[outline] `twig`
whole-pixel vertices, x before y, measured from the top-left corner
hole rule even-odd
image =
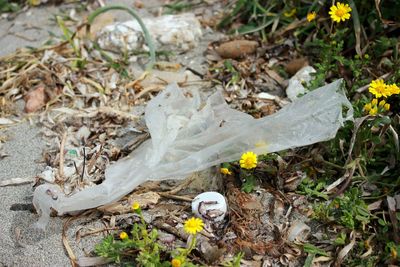
[[[126,89],[130,88],[134,86],[138,83],[144,80],[149,74],[149,73],[150,72],[146,71],[142,73],[140,77],[139,77],[133,81],[125,85],[125,89]]]
[[[365,91],[369,88],[369,84],[366,85],[357,89],[356,92],[361,93]],[[378,79],[386,79],[390,74],[391,73],[387,73],[377,78]]]
[[[2,181],[0,181],[0,187],[9,186],[19,185],[24,184],[31,183],[35,181],[35,179],[30,177],[26,177],[28,178],[15,178],[9,179]]]
[[[357,133],[359,129],[365,120],[369,118],[369,116],[364,116],[364,117],[357,119],[354,124],[353,134],[351,139],[349,148],[348,155],[345,165],[346,171],[344,175],[331,184],[326,188],[326,191],[329,192],[346,180],[345,185],[337,192],[341,192],[340,193],[336,193],[333,197],[335,197],[341,193],[346,189],[349,184],[351,180],[355,170],[356,164],[353,164],[353,168],[352,166],[350,173],[349,171],[348,166],[350,162],[352,159],[352,154],[357,135]]]
[[[174,227],[173,227],[166,223],[159,221],[153,221],[152,224],[156,227],[163,230],[168,232],[180,238],[181,239],[186,241],[187,240],[189,235],[185,234],[181,231],[179,231]]]
[[[64,152],[65,144],[67,136],[67,132],[65,131],[62,137],[60,148],[59,168],[59,174],[60,178],[63,178],[64,176],[64,171],[63,173],[64,167]]]
[[[140,98],[148,93],[153,92],[151,91],[156,91],[156,92],[160,91],[165,87],[158,85],[154,85],[150,86],[146,88],[136,95],[135,94],[134,100],[136,100]]]
[[[86,154],[85,147],[83,147],[83,165],[81,177],[81,182],[83,182],[85,170],[86,160]]]
[[[70,246],[66,235],[67,231],[68,228],[71,222],[77,218],[78,217],[72,217],[68,219],[67,219],[63,226],[62,235],[62,240],[64,247],[66,250],[71,263],[71,266],[74,267],[78,267],[77,263],[75,262],[77,261],[76,257],[73,252],[71,247]]]
[[[182,196],[174,195],[168,193],[162,192],[156,192],[161,196],[167,198],[173,199],[175,200],[179,200],[188,202],[192,202],[193,200],[193,198],[186,197]]]
[[[191,177],[187,179],[182,183],[174,188],[174,189],[165,192],[163,193],[170,194],[175,194],[179,192],[183,189],[186,188],[194,181],[193,176],[191,176]]]
[[[106,231],[113,230],[118,230],[121,228],[117,227],[110,227],[108,228],[99,229],[92,231],[88,232],[80,235],[80,237],[84,237],[95,234]]]

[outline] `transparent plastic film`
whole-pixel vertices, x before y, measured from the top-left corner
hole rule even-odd
[[[353,108],[340,89],[342,80],[338,80],[306,94],[272,115],[256,120],[251,115],[229,108],[220,92],[213,93],[204,103],[200,99],[199,94],[193,93],[189,96],[185,95],[183,90],[173,83],[148,103],[145,112],[145,119],[151,138],[126,157],[107,167],[104,183],[83,190],[70,196],[65,196],[57,185],[43,184],[36,189],[34,195],[34,205],[42,214],[37,226],[44,228],[47,223],[52,208],[60,214],[93,208],[116,201],[132,191],[136,187],[146,181],[151,180],[182,179],[190,173],[223,163],[238,160],[243,152],[251,150],[258,154],[265,154],[333,139],[345,120],[353,119]],[[344,106],[347,112],[342,112]]]

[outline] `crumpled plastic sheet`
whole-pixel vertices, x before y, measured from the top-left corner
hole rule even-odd
[[[182,179],[189,174],[225,162],[238,160],[244,151],[253,151],[258,155],[316,143],[333,138],[345,120],[352,119],[353,113],[352,106],[340,89],[341,79],[311,92],[289,104],[276,113],[260,119],[255,119],[249,115],[230,108],[219,91],[211,95],[205,102],[201,100],[199,93],[191,92],[192,97],[186,97],[183,90],[175,84],[170,85],[162,92],[148,103],[145,112],[145,120],[152,138],[145,142],[128,156],[111,165],[106,169],[105,178],[102,184],[87,188],[70,196],[66,196],[57,184],[41,184],[34,192],[33,204],[42,215],[36,225],[43,229],[48,222],[51,208],[58,212],[58,215],[98,207],[118,200],[132,191],[136,187],[148,180]],[[343,115],[343,105],[347,108],[345,119]]]

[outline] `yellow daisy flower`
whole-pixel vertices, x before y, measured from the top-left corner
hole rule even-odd
[[[134,210],[138,210],[140,208],[140,204],[138,202],[134,202],[132,205],[132,209]]]
[[[226,175],[230,175],[233,173],[227,168],[221,168],[220,171],[222,174]]]
[[[329,13],[332,20],[338,23],[345,20],[350,19],[350,13],[352,10],[348,4],[344,4],[339,2],[335,5],[331,6]]]
[[[377,114],[378,112],[378,108],[379,107],[375,106],[374,107],[373,106],[369,112],[370,113],[368,114],[372,116]]]
[[[203,221],[199,218],[191,217],[193,218],[188,219],[184,224],[184,231],[189,234],[193,234],[193,235],[203,230],[204,225]]]
[[[387,111],[391,110],[390,109],[390,105],[391,104],[387,103],[384,105],[384,109]]]
[[[315,11],[311,11],[313,12],[308,13],[306,19],[307,17],[308,22],[309,22],[313,21],[316,17],[317,16]]]
[[[241,156],[240,163],[241,168],[248,169],[252,169],[256,167],[257,165],[257,155],[253,152],[250,151],[245,153]]]
[[[175,258],[171,260],[171,266],[174,267],[180,267],[182,263],[181,260]]]
[[[396,94],[400,94],[400,88],[395,84],[389,84],[391,85],[387,85],[388,96]]]
[[[368,112],[370,111],[372,107],[371,103],[368,103],[364,105],[364,110]]]
[[[374,80],[370,83],[369,88],[369,92],[373,94],[374,96],[378,98],[383,96],[386,97],[388,92],[387,87],[387,86],[383,80],[381,79],[377,79],[379,80]]]
[[[121,232],[120,235],[119,234],[121,240],[124,240],[128,238],[128,234],[125,232]]]

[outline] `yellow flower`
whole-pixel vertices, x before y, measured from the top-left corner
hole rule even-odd
[[[375,106],[374,107],[373,106],[369,112],[370,113],[368,114],[372,116],[377,114],[378,112],[378,108],[379,107]]]
[[[386,97],[387,95],[387,86],[382,79],[377,79],[379,80],[374,80],[370,83],[369,88],[369,92],[373,94],[374,96],[378,98],[383,96]]]
[[[240,163],[241,168],[248,169],[252,169],[256,167],[257,165],[257,155],[254,153],[250,151],[245,153],[241,156]]]
[[[384,105],[384,109],[387,111],[391,110],[390,109],[390,105],[391,104],[387,103]]]
[[[387,85],[388,96],[396,94],[400,94],[400,88],[395,84],[390,84],[392,85]]]
[[[124,240],[128,238],[128,236],[126,232],[121,232],[120,235],[120,239]]]
[[[352,10],[348,4],[344,4],[339,2],[335,5],[331,6],[329,13],[331,17],[332,20],[338,23],[345,20],[350,19],[350,13]]]
[[[372,107],[371,103],[368,103],[364,105],[364,110],[368,112],[370,111]]]
[[[291,17],[295,15],[297,11],[296,8],[294,8],[289,11],[284,12],[284,16],[287,17]]]
[[[175,258],[171,260],[171,266],[174,267],[180,267],[182,263],[181,260]]]
[[[41,1],[39,0],[28,0],[28,3],[32,6],[37,6],[41,4]]]
[[[372,100],[371,103],[374,107],[375,106],[378,104],[378,98],[377,100],[376,98]]]
[[[308,22],[309,22],[313,21],[316,17],[317,16],[315,11],[313,11],[307,14],[307,18]]]
[[[202,231],[204,224],[202,220],[198,218],[193,217],[189,219],[184,223],[184,231],[189,234],[195,234],[198,232]]]
[[[221,168],[220,171],[222,174],[226,175],[230,175],[233,173],[227,168]]]
[[[379,107],[383,107],[386,103],[386,101],[385,100],[381,100],[379,103]],[[376,104],[375,103],[375,105],[376,105]]]
[[[397,259],[397,255],[398,257],[397,252],[397,251],[395,247],[392,247],[391,250],[391,258],[393,259]]]
[[[138,202],[134,202],[132,205],[132,209],[134,210],[138,210],[140,208],[140,204]]]

